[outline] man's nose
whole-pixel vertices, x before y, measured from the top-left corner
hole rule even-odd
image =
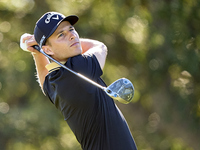
[[[75,34],[72,33],[70,37],[70,40],[73,40],[75,38]]]

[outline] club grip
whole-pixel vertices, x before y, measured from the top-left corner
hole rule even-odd
[[[41,50],[39,46],[38,45],[34,45],[33,48],[40,52],[42,52],[39,50]]]

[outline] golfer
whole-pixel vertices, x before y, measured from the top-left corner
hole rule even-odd
[[[73,25],[78,21],[78,17],[74,15],[65,17],[65,16],[57,12],[46,12],[37,22],[34,31],[34,35],[29,34],[23,38],[23,42],[26,42],[27,48],[32,54],[35,62],[38,78],[41,88],[44,93],[62,114],[64,118],[75,135],[78,142],[80,143],[83,150],[135,150],[137,149],[127,123],[121,112],[115,104],[112,98],[109,97],[104,91],[80,78],[60,66],[54,62],[48,62],[50,60],[31,46],[38,45],[43,49],[43,51],[56,60],[60,62],[70,69],[80,73],[101,85],[106,86],[101,77],[107,54],[107,47],[99,41],[79,38],[79,36]]]

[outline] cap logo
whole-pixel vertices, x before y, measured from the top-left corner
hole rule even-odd
[[[59,20],[58,14],[56,17],[52,17],[52,19]]]
[[[59,20],[59,16],[58,15],[55,17],[52,16],[56,13],[49,13],[47,16],[46,20],[45,18],[45,22],[46,24],[50,23],[51,19],[51,18],[55,20]]]

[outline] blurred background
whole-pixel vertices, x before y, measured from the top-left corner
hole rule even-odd
[[[80,146],[64,120],[61,114],[43,94],[37,82],[34,63],[31,54],[21,50],[19,46],[20,36],[24,33],[33,33],[35,23],[46,11],[57,11],[66,15],[76,14],[81,18],[75,27],[81,37],[98,40],[106,44],[109,50],[107,60],[102,77],[108,85],[114,81],[122,77],[126,77],[132,81],[135,87],[135,95],[132,103],[127,105],[116,103],[126,118],[139,150],[198,150],[200,147],[200,31],[200,1],[196,0],[84,0],[42,0],[0,0],[0,150],[80,150]]]

